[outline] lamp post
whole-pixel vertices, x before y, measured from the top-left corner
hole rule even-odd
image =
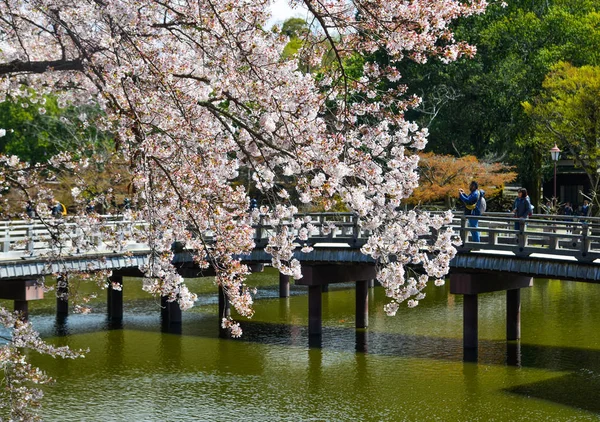
[[[557,146],[556,143],[555,145],[550,151],[552,160],[554,161],[554,182],[553,203],[553,207],[556,203],[557,195],[556,181],[557,179],[556,175],[557,169],[557,162],[559,159],[561,151]]]

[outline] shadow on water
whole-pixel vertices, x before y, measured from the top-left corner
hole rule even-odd
[[[576,371],[583,367],[600,373],[600,350],[595,350],[554,346],[529,345],[516,341],[509,342],[479,340],[479,349],[463,351],[462,339],[385,333],[362,329],[325,327],[320,337],[308,338],[306,327],[260,322],[247,322],[244,326],[244,337],[238,341],[258,343],[318,347],[339,351],[365,353],[373,355],[415,357],[427,359],[474,362],[491,365],[504,365],[562,371]]]
[[[563,376],[529,384],[520,385],[504,390],[511,393],[527,397],[532,397],[581,409],[598,414],[600,414],[600,402],[598,399],[598,393],[600,390],[600,373],[587,370],[580,370]]]
[[[230,340],[260,344],[316,348],[346,352],[385,356],[397,356],[453,361],[479,362],[479,364],[504,365],[562,371],[578,371],[581,367],[600,373],[600,350],[554,346],[532,345],[515,342],[480,340],[478,349],[463,351],[462,339],[388,333],[362,329],[331,327],[324,327],[322,335],[309,338],[307,327],[291,324],[283,324],[253,321],[245,321],[244,326],[244,337]],[[59,337],[105,330],[119,330],[125,328],[144,331],[154,331],[158,329],[164,333],[177,334],[193,337],[216,338],[228,339],[230,337],[226,330],[220,329],[217,316],[198,316],[184,320],[183,324],[168,324],[156,316],[137,317],[132,319],[126,317],[124,321],[112,322],[105,317],[93,324],[86,324],[83,319],[70,317],[55,318],[47,331]]]

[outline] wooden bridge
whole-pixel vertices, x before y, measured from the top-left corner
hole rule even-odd
[[[457,215],[450,226],[465,240],[451,264],[450,283],[451,293],[464,295],[464,347],[471,351],[477,347],[477,299],[479,294],[502,290],[507,291],[507,340],[520,339],[520,289],[532,286],[533,277],[592,282],[600,282],[600,218],[546,215],[536,215],[526,221],[512,218],[510,214],[488,213],[479,218],[480,242],[472,242],[467,217]],[[34,221],[0,221],[0,240],[2,244],[0,255],[0,298],[15,300],[15,308],[26,312],[28,301],[43,297],[37,281],[40,277],[70,271],[113,270],[112,282],[121,283],[124,275],[141,275],[138,268],[148,261],[150,251],[147,245],[129,241],[131,232],[144,230],[144,222],[125,221],[119,217],[107,216],[101,219],[97,228],[88,228],[85,234],[76,224],[60,222],[64,254],[59,262],[49,260],[51,235],[46,226]],[[315,248],[310,253],[295,252],[295,257],[301,261],[303,278],[294,283],[308,286],[309,332],[310,336],[321,336],[321,293],[331,283],[356,282],[356,328],[366,328],[368,324],[368,289],[375,277],[375,261],[359,252],[369,233],[362,230],[355,215],[340,213],[316,213],[303,215],[310,218],[312,230],[306,243]],[[238,257],[257,271],[272,258],[263,250],[273,228],[262,220],[254,225],[256,246],[251,254]],[[176,244],[174,263],[185,278],[211,275],[209,271],[201,271],[193,264],[192,254]],[[109,320],[122,319],[122,290],[108,288]],[[181,312],[176,305],[164,301],[163,317],[174,325],[181,321]],[[289,296],[288,276],[280,275],[280,298]],[[220,313],[229,312],[225,296],[219,291]],[[68,305],[63,299],[57,299],[58,314],[68,312]],[[117,232],[116,238],[104,239],[102,233],[108,227]],[[85,243],[94,245],[90,252],[80,252],[78,245]],[[64,293],[68,286],[58,286]]]

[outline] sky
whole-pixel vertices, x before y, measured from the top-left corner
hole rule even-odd
[[[281,24],[288,18],[293,17],[306,18],[306,9],[297,8],[293,9],[288,5],[288,0],[275,0],[271,6],[272,17],[267,24],[267,28],[269,28],[276,23]]]

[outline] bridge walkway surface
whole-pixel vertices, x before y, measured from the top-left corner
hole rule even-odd
[[[600,218],[570,216],[536,215],[526,220],[513,219],[510,214],[487,213],[477,218],[456,215],[450,225],[463,240],[456,257],[451,261],[450,278],[451,293],[464,295],[464,316],[463,320],[465,356],[472,356],[477,347],[477,298],[479,294],[502,290],[507,291],[507,340],[520,339],[520,289],[533,286],[533,277],[547,278],[598,283],[600,279]],[[61,260],[55,260],[54,238],[47,225],[35,220],[0,221],[0,240],[2,244],[0,255],[0,298],[15,300],[15,308],[26,313],[28,301],[44,297],[36,281],[42,277],[67,272],[113,270],[113,282],[122,283],[122,276],[141,275],[139,267],[147,263],[151,252],[148,245],[129,240],[132,234],[144,230],[146,223],[142,221],[127,221],[119,216],[103,216],[96,226],[88,226],[84,229],[72,222],[55,221],[49,222],[60,228]],[[357,216],[347,213],[314,213],[304,215],[312,224],[307,242],[314,249],[306,254],[298,250],[293,255],[301,262],[303,277],[295,282],[308,287],[309,335],[321,336],[321,294],[330,283],[356,282],[356,328],[368,327],[368,289],[376,275],[376,262],[359,251],[370,233],[362,229]],[[238,257],[257,271],[272,258],[263,250],[274,228],[261,218],[254,226],[256,248],[248,255]],[[185,244],[176,248],[173,262],[185,278],[211,274],[210,270],[201,272],[194,264],[191,251],[185,251]],[[122,319],[122,290],[108,288],[109,319]],[[170,303],[164,302],[163,316],[176,325],[181,320],[181,311]],[[289,295],[289,277],[280,274],[280,298]],[[480,242],[473,242],[469,220],[477,219]],[[229,312],[225,296],[219,291],[220,312]],[[67,305],[57,298],[57,311],[66,313]],[[102,236],[108,229],[117,234],[109,238]],[[87,244],[83,253],[77,245]],[[210,240],[210,231],[205,236]]]

